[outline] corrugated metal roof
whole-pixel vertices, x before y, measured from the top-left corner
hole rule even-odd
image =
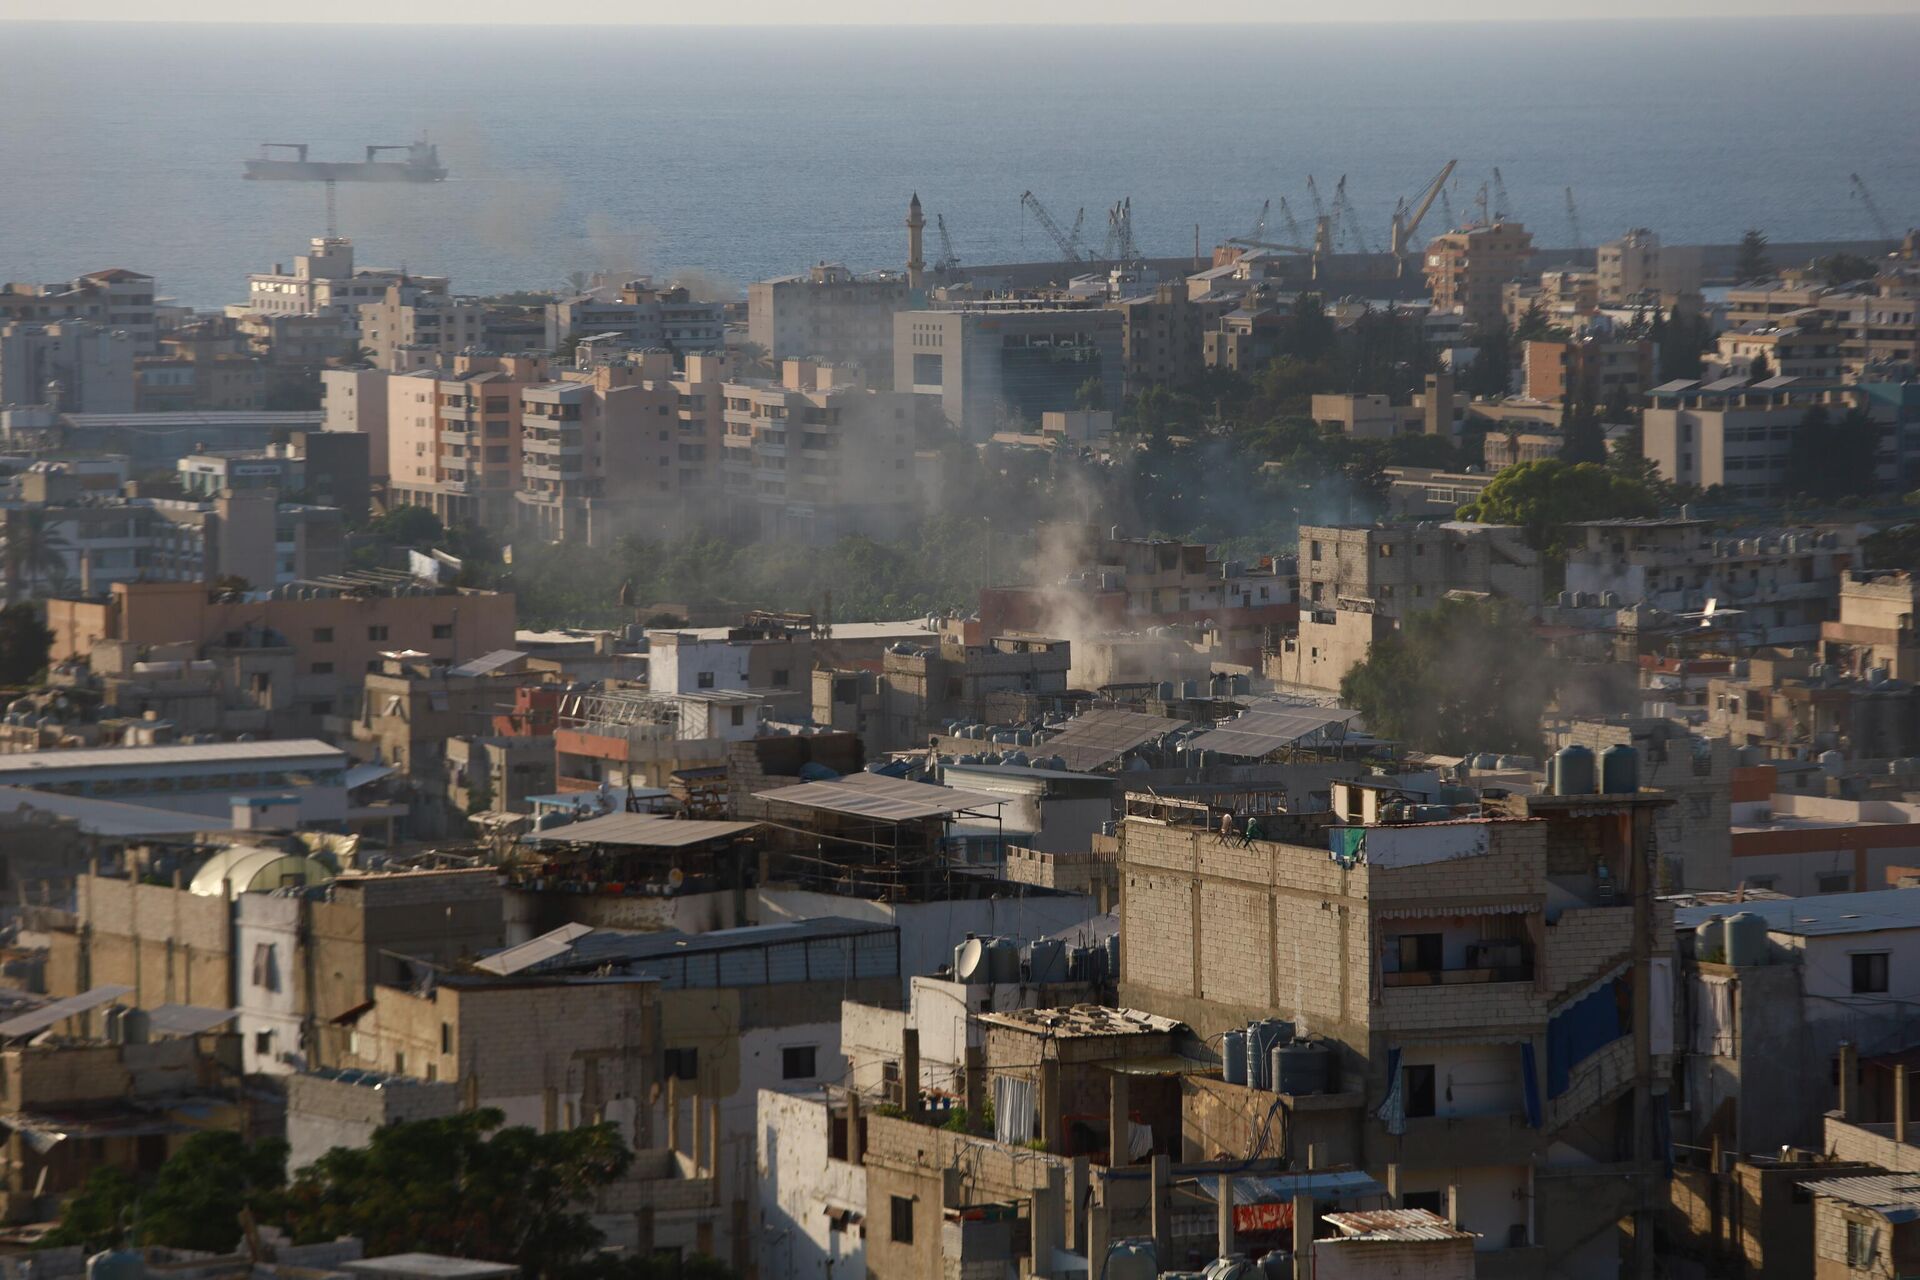
[[[679,819],[652,814],[619,812],[526,835],[525,841],[543,843],[584,843],[651,848],[679,848],[736,835],[755,829],[759,824],[751,822]]]
[[[231,1021],[237,1016],[237,1010],[168,1003],[148,1011],[148,1026],[152,1032],[171,1035],[195,1035],[210,1031]]]
[[[1072,719],[1043,743],[1037,743],[1035,749],[1062,756],[1071,770],[1094,768],[1120,757],[1126,752],[1156,737],[1189,726],[1189,721],[1115,709],[1087,711]]]
[[[121,837],[183,835],[201,832],[224,832],[232,829],[229,820],[208,816],[153,808],[81,796],[73,796],[24,788],[0,786],[0,812],[25,808],[73,819],[84,833],[112,838]]]
[[[468,677],[482,675],[497,671],[527,657],[526,652],[510,649],[496,650],[449,669],[445,674],[455,677]]]
[[[1797,936],[1828,936],[1889,930],[1920,928],[1920,890],[1892,889],[1729,904],[1683,907],[1675,912],[1676,928],[1691,928],[1716,915],[1724,917],[1740,911],[1762,916],[1770,931]]]
[[[977,1015],[980,1022],[1061,1038],[1165,1034],[1184,1025],[1176,1020],[1133,1009],[1084,1004],[1062,1008],[1014,1010]]]
[[[754,794],[755,798],[890,822],[902,822],[942,816],[966,809],[995,807],[1007,803],[1006,797],[972,792],[861,771],[836,780],[820,780]]]
[[[0,1022],[0,1037],[11,1038],[34,1034],[70,1017],[84,1013],[131,993],[133,987],[121,985],[103,985],[44,1006],[31,1012]]]
[[[1812,1180],[1801,1184],[1807,1191],[1873,1210],[1894,1223],[1920,1219],[1920,1174],[1887,1174]]]
[[[1324,1219],[1343,1233],[1343,1238],[1332,1243],[1360,1241],[1448,1241],[1477,1239],[1476,1233],[1460,1230],[1439,1215],[1425,1209],[1377,1209],[1325,1214]]]
[[[215,765],[228,762],[272,760],[309,761],[331,765],[344,764],[345,751],[316,739],[283,740],[53,750],[0,755],[0,778],[30,778],[39,774],[91,769],[133,769],[171,765]]]
[[[1187,750],[1204,750],[1256,759],[1326,730],[1344,725],[1359,715],[1357,711],[1335,708],[1303,707],[1280,704],[1257,704],[1232,720],[1217,722],[1213,729],[1186,742]]]

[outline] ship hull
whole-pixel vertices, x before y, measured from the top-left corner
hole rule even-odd
[[[320,181],[395,183],[444,181],[448,170],[437,165],[379,162],[332,162],[256,159],[246,161],[245,178],[256,180]]]

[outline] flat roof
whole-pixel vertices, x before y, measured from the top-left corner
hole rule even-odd
[[[39,777],[99,770],[135,770],[173,766],[215,766],[227,764],[282,762],[305,762],[323,766],[344,767],[347,753],[316,738],[246,742],[46,750],[0,756],[0,783],[30,786]]]
[[[1095,709],[1074,717],[1044,742],[1035,744],[1035,749],[1062,756],[1070,769],[1090,769],[1114,760],[1151,739],[1189,726],[1191,721],[1116,709]]]
[[[114,801],[36,790],[24,787],[0,786],[0,812],[24,808],[72,819],[83,833],[111,838],[124,837],[145,837],[231,831],[231,822],[222,818],[153,808]]]
[[[526,835],[523,840],[542,843],[587,843],[649,848],[679,848],[730,837],[753,830],[760,824],[752,822],[680,819],[654,814],[618,812],[573,823]]]
[[[1007,798],[861,771],[839,779],[808,782],[755,794],[755,798],[894,823],[938,817],[968,809],[994,807],[1006,804]]]
[[[977,1015],[980,1022],[1058,1038],[1084,1038],[1166,1034],[1184,1025],[1176,1020],[1128,1008],[1083,1004],[1062,1008],[1033,1008]]]
[[[413,1275],[440,1280],[470,1280],[520,1275],[521,1268],[515,1265],[460,1257],[415,1252],[360,1259],[339,1264],[340,1268],[347,1271]]]
[[[1233,720],[1217,722],[1214,728],[1186,742],[1187,750],[1206,750],[1256,759],[1329,729],[1343,726],[1359,715],[1358,711],[1339,708],[1305,707],[1273,703],[1253,705]]]
[[[1691,928],[1716,915],[1725,916],[1742,911],[1763,917],[1770,932],[1806,937],[1920,928],[1920,890],[1889,889],[1733,904],[1683,907],[1675,912],[1675,928]]]

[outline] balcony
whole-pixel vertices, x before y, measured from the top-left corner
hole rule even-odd
[[[1529,1163],[1539,1133],[1527,1125],[1520,1099],[1514,1099],[1514,1112],[1488,1115],[1408,1117],[1404,1134],[1400,1136],[1398,1160],[1409,1166],[1472,1166]]]

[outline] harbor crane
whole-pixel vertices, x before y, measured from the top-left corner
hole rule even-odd
[[[1499,167],[1495,166],[1492,171],[1492,184],[1494,204],[1493,222],[1505,221],[1513,216],[1513,208]]]
[[[1338,238],[1361,254],[1371,254],[1372,250],[1360,222],[1353,209],[1346,187],[1347,180],[1346,175],[1342,175],[1336,185],[1331,214]]]
[[[1884,240],[1893,240],[1898,239],[1892,227],[1878,206],[1866,184],[1859,174],[1855,172],[1850,174],[1851,196],[1860,200],[1868,213],[1880,238]]]
[[[1457,159],[1450,159],[1427,186],[1417,205],[1409,213],[1404,199],[1395,213],[1390,228],[1390,253],[1397,259],[1403,259],[1411,252],[1410,243],[1421,223],[1437,199],[1444,199],[1444,187],[1458,163]],[[1449,208],[1447,215],[1449,224],[1452,220]]]
[[[1077,211],[1075,220],[1069,236],[1070,242],[1075,245],[1083,257],[1092,257],[1091,252],[1085,242],[1083,235],[1086,217],[1085,207],[1081,206]]]
[[[1135,242],[1131,217],[1131,200],[1129,196],[1116,203],[1109,212],[1106,251],[1107,260],[1118,263],[1134,263],[1140,261],[1142,257]]]
[[[943,214],[936,214],[936,229],[941,253],[934,264],[934,270],[939,273],[950,273],[959,266],[960,261],[955,253]]]
[[[1048,236],[1054,241],[1065,262],[1082,262],[1083,257],[1073,238],[1064,232],[1036,196],[1030,190],[1023,193],[1020,199],[1022,207],[1034,216]]]
[[[1577,249],[1585,246],[1586,242],[1580,222],[1572,188],[1569,186],[1565,188],[1565,204],[1569,230],[1572,240],[1570,247]]]
[[[1286,227],[1288,237],[1291,242],[1297,244],[1306,239],[1284,196],[1279,199],[1279,210]]]
[[[1256,241],[1263,240],[1266,235],[1269,214],[1271,207],[1271,200],[1264,201],[1253,228],[1247,238]]]

